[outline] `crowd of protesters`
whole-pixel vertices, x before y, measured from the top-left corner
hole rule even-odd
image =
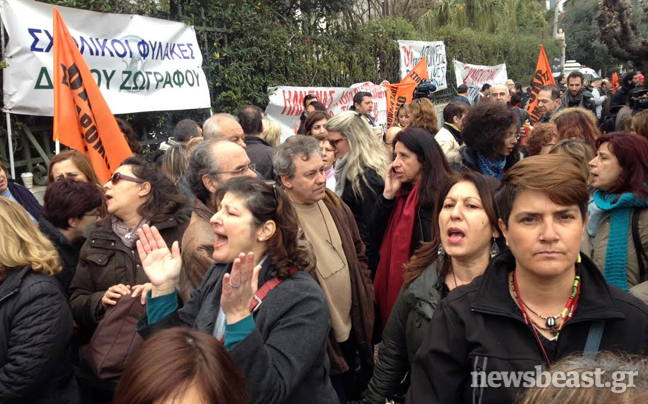
[[[282,128],[255,105],[241,106],[236,116],[219,112],[200,124],[187,118],[178,123],[174,134],[149,161],[138,154],[124,161],[102,185],[84,153],[65,150],[51,159],[43,207],[29,191],[12,180],[0,163],[0,403],[145,404],[174,403],[297,404],[467,403],[605,403],[617,400],[604,389],[488,385],[493,376],[537,371],[636,371],[639,377],[618,399],[628,403],[646,402],[648,358],[648,116],[643,107],[648,99],[636,72],[624,76],[615,94],[609,93],[606,81],[589,83],[576,71],[557,85],[544,86],[536,96],[542,117],[535,123],[524,107],[529,97],[513,82],[487,84],[472,98],[463,85],[438,120],[433,100],[422,97],[400,107],[392,128],[376,126],[372,93],[357,92],[351,110],[332,116],[314,94],[304,97],[300,127],[282,143]],[[136,153],[141,147],[131,135],[129,143]],[[128,123],[120,123],[127,138]]]

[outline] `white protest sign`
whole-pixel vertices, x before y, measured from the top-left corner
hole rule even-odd
[[[493,66],[476,65],[464,63],[454,60],[455,75],[457,84],[457,86],[464,84],[468,86],[480,87],[487,83],[492,85],[494,84],[503,83],[508,79],[507,74],[506,64],[501,64]]]
[[[267,117],[279,123],[282,128],[281,142],[295,134],[300,124],[300,116],[303,111],[303,98],[309,94],[315,94],[318,100],[325,105],[330,115],[334,115],[343,111],[349,110],[353,103],[353,97],[357,92],[364,91],[372,93],[374,98],[374,104],[373,117],[377,125],[385,125],[387,121],[387,111],[386,88],[369,82],[357,83],[348,88],[334,87],[303,87],[281,86],[269,88],[269,103],[265,111]]]
[[[447,82],[446,78],[447,68],[446,52],[444,43],[441,41],[432,42],[418,41],[409,41],[399,40],[398,43],[400,51],[400,68],[401,80],[405,77],[423,57],[426,57],[430,82],[437,86],[437,90],[447,89]]]
[[[112,112],[118,114],[162,110],[178,110],[210,107],[209,87],[202,69],[202,57],[193,28],[181,23],[133,15],[124,15],[93,12],[63,7],[57,7],[79,48]],[[6,56],[8,67],[3,70],[4,96],[4,109],[12,113],[53,116],[53,5],[24,0],[3,0],[1,4],[2,21],[9,35]]]

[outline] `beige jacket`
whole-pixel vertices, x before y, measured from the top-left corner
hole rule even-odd
[[[599,269],[604,273],[605,267],[605,259],[610,228],[610,217],[608,216],[603,221],[593,241],[585,231],[584,234],[581,249],[582,252],[589,256]],[[639,267],[638,263],[637,254],[633,240],[631,227],[628,231],[627,266],[627,281],[631,293],[648,304],[648,282],[640,283]],[[648,208],[641,210],[638,225],[641,241],[644,251],[648,252]],[[648,262],[644,262],[645,269],[648,269]]]
[[[461,146],[449,130],[443,127],[435,134],[435,139],[441,148],[446,158],[450,164],[455,163],[461,163],[461,156],[459,150]]]
[[[189,224],[182,240],[183,249],[181,254],[182,262],[182,270],[180,276],[178,288],[180,296],[183,302],[188,302],[191,292],[199,287],[205,274],[214,261],[212,257],[214,249],[215,235],[212,227],[209,221],[214,212],[197,198],[194,203],[194,207]]]

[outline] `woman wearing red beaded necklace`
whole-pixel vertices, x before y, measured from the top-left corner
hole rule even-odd
[[[496,199],[500,227],[511,250],[493,259],[483,276],[477,278],[469,285],[455,288],[435,311],[426,336],[412,365],[411,387],[407,399],[408,404],[462,403],[501,404],[513,403],[525,382],[521,375],[549,366],[567,355],[585,352],[594,356],[598,350],[631,353],[645,353],[648,346],[648,307],[638,299],[606,283],[600,272],[588,257],[580,253],[580,243],[587,223],[586,209],[589,196],[586,179],[576,162],[564,156],[550,155],[527,158],[513,167],[504,175]]]

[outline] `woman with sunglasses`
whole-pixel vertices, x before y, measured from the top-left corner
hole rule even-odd
[[[350,208],[356,221],[362,239],[366,247],[366,253],[369,260],[369,267],[374,273],[377,267],[380,245],[374,242],[370,234],[369,226],[376,201],[383,192],[384,184],[384,176],[391,162],[388,152],[373,133],[371,128],[362,115],[354,111],[346,111],[335,116],[328,121],[326,125],[329,143],[335,151],[336,162],[335,167],[336,193]]]
[[[500,181],[505,172],[522,158],[521,153],[516,150],[518,131],[518,123],[517,116],[512,109],[501,103],[483,103],[471,108],[463,121],[462,134],[465,144],[459,151],[461,158],[461,164],[455,165],[456,170],[473,170],[496,179]]]
[[[186,198],[154,163],[150,163],[138,157],[131,157],[124,161],[105,186],[105,194],[108,214],[96,226],[89,235],[81,250],[77,269],[70,288],[70,304],[75,321],[87,334],[92,334],[107,308],[115,305],[123,295],[131,294],[135,297],[141,293],[148,281],[136,250],[137,230],[146,224],[155,225],[167,243],[180,242],[188,222],[190,211],[186,206]]]

